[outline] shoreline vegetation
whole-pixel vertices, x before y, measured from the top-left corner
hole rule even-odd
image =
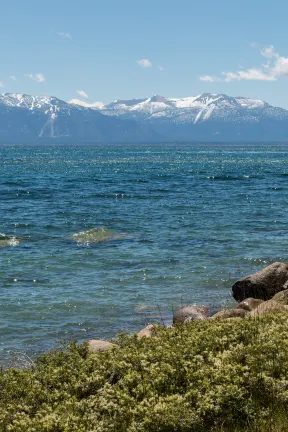
[[[136,335],[120,335],[111,342],[94,340],[79,345],[75,342],[59,350],[53,350],[30,361],[30,367],[24,370],[14,368],[0,369],[0,432],[93,432],[208,432],[283,432],[288,430],[288,264],[274,263],[262,270],[239,280],[232,287],[233,296],[239,302],[236,308],[222,310],[210,317],[207,306],[186,305],[174,314],[172,327],[150,324]]]

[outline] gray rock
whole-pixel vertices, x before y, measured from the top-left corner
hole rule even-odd
[[[252,298],[250,297],[251,298],[246,298],[246,299],[239,303],[236,309],[242,309],[249,312],[253,310],[257,307],[262,303],[263,303],[263,300],[259,299]]]
[[[288,307],[281,304],[273,300],[269,300],[267,301],[262,303],[255,309],[246,315],[249,316],[253,318],[256,318],[265,315],[269,314],[282,313],[288,313]]]
[[[233,296],[237,301],[241,301],[249,297],[260,299],[267,300],[271,299],[275,294],[284,289],[286,284],[288,280],[288,264],[276,262],[257,272],[251,275],[244,277],[240,279],[233,285],[232,290]]]
[[[144,337],[149,338],[150,338],[156,335],[156,329],[154,325],[150,324],[137,333],[138,340]]]
[[[277,301],[277,302],[287,306],[288,304],[288,289],[281,291],[273,296],[272,300]]]
[[[176,312],[173,317],[173,323],[186,323],[190,321],[197,320],[204,320],[207,318],[207,314],[208,308],[204,306],[186,305],[188,306],[183,307]]]
[[[243,309],[227,309],[218,312],[211,317],[210,319],[229,319],[234,318],[232,319],[239,318],[244,318],[246,314],[246,311]]]
[[[80,232],[73,234],[70,238],[78,243],[97,243],[110,241],[123,239],[126,237],[125,236],[115,232],[111,231],[104,227],[97,227],[89,230]]]
[[[95,353],[105,351],[114,347],[116,347],[116,345],[107,341],[101,340],[89,340],[88,343],[89,348],[91,352]]]

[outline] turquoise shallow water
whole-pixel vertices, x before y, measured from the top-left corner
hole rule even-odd
[[[170,321],[173,310],[188,302],[211,305],[215,307],[231,301],[230,290],[233,283],[238,277],[257,270],[276,260],[287,261],[288,249],[287,201],[288,163],[287,147],[283,145],[187,145],[170,145],[30,147],[12,146],[0,147],[1,163],[0,233],[5,234],[6,238],[0,236],[0,364],[14,361],[19,352],[34,355],[55,345],[59,339],[110,338],[122,331],[137,331],[149,321]],[[95,228],[104,229],[91,231],[98,242],[80,241],[72,235]]]

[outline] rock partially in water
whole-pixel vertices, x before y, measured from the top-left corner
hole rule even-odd
[[[288,278],[288,264],[276,262],[253,274],[240,279],[233,285],[232,290],[233,296],[238,302],[250,297],[266,300],[271,299],[276,293],[287,288]]]
[[[14,247],[19,245],[20,243],[20,239],[15,236],[12,236],[0,233],[0,247],[7,247],[11,246],[9,247],[14,246]]]
[[[208,308],[204,306],[186,305],[188,306],[183,307],[176,312],[173,317],[173,323],[188,323],[186,322],[197,320],[197,321],[201,320],[205,320],[207,317]]]
[[[117,240],[125,238],[124,235],[111,231],[104,227],[98,227],[89,230],[76,233],[71,236],[71,239],[77,242],[78,243],[97,243],[109,241]]]

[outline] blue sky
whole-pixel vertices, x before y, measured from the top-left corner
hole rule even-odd
[[[265,100],[272,104],[288,108],[288,30],[287,25],[288,1],[244,0],[208,0],[200,2],[195,0],[48,0],[2,0],[1,5],[1,26],[0,30],[1,64],[0,72],[1,92],[16,92],[37,95],[53,95],[65,100],[77,98],[90,102],[101,101],[106,103],[116,99],[126,99],[147,97],[157,94],[169,97],[193,96],[204,92],[223,93],[234,96],[246,96]]]

